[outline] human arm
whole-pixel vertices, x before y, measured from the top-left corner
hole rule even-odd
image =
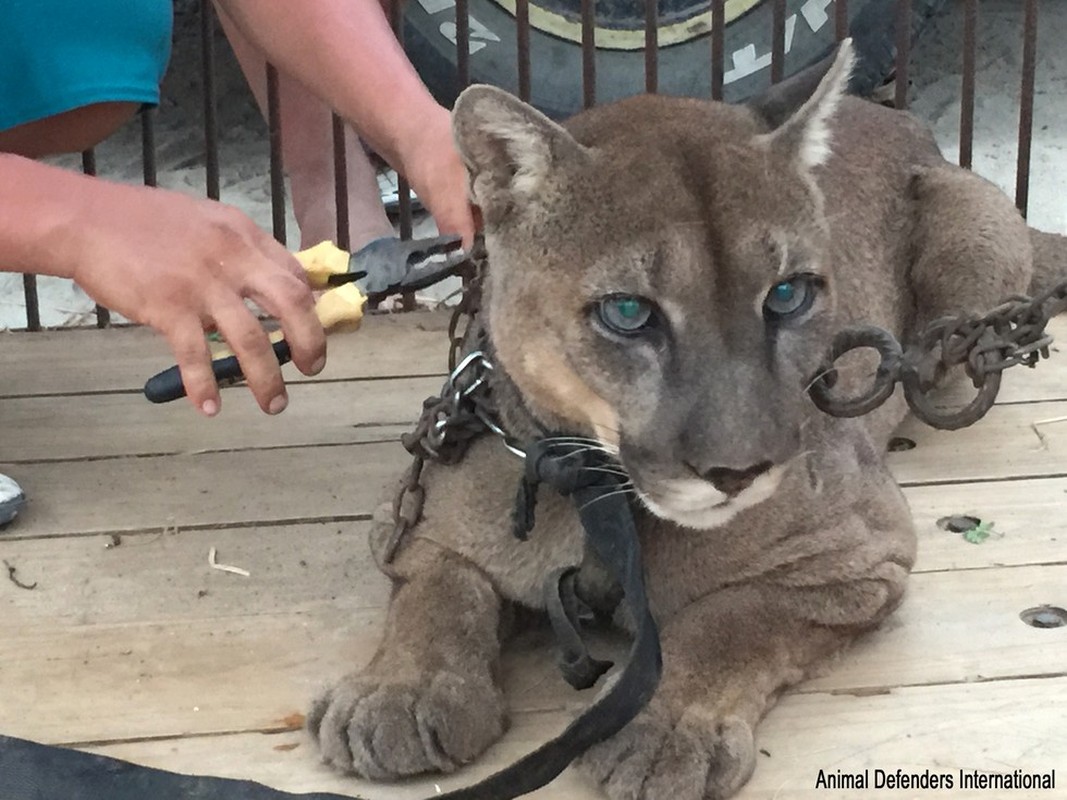
[[[428,92],[398,43],[377,0],[308,0],[299,4],[285,0],[217,0],[236,26],[281,70],[294,76],[348,120],[368,143],[411,182],[443,232],[462,234],[469,245],[476,229],[468,199],[466,171],[452,141],[450,115]]]
[[[209,417],[219,410],[220,400],[203,331],[215,327],[237,354],[250,388],[263,410],[274,414],[286,407],[287,397],[279,366],[264,331],[243,302],[247,297],[280,320],[297,367],[307,375],[321,370],[325,357],[325,334],[313,311],[313,298],[296,260],[241,212],[218,203],[157,189],[110,183],[7,154],[0,154],[0,270],[73,278],[93,299],[133,320],[153,327],[166,337],[176,357],[190,400]]]

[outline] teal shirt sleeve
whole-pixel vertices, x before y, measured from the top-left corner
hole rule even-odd
[[[3,0],[0,4],[0,131],[93,103],[122,101],[156,105],[159,101],[159,86],[170,56],[173,15],[172,0]]]

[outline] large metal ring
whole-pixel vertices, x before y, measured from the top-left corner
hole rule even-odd
[[[854,417],[866,414],[881,406],[892,395],[900,376],[902,353],[901,346],[894,336],[886,330],[873,326],[852,326],[842,330],[835,336],[828,355],[819,368],[809,387],[809,394],[817,407],[824,412],[837,417]],[[867,348],[877,350],[881,358],[873,383],[867,392],[857,396],[840,398],[832,395],[832,390],[837,378],[835,363],[849,351]]]
[[[986,373],[976,396],[968,405],[958,410],[945,410],[935,406],[929,394],[922,389],[917,371],[905,368],[901,377],[908,405],[917,418],[929,426],[943,430],[956,430],[972,425],[983,417],[993,405],[1000,388],[1002,374],[999,370]]]

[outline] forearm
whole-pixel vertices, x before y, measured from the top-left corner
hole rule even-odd
[[[399,168],[407,146],[404,140],[427,114],[440,111],[399,45],[377,0],[307,0],[298,4],[287,0],[218,0],[220,4],[246,36],[263,51],[276,66],[299,79],[353,125],[368,143]]]
[[[0,271],[29,272],[68,278],[73,276],[73,264],[68,254],[71,247],[79,211],[80,200],[94,189],[92,179],[17,156],[0,152]]]

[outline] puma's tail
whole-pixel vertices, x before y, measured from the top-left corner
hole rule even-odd
[[[1029,294],[1033,296],[1067,280],[1067,236],[1049,233],[1030,228],[1030,236],[1033,249],[1033,272]]]

